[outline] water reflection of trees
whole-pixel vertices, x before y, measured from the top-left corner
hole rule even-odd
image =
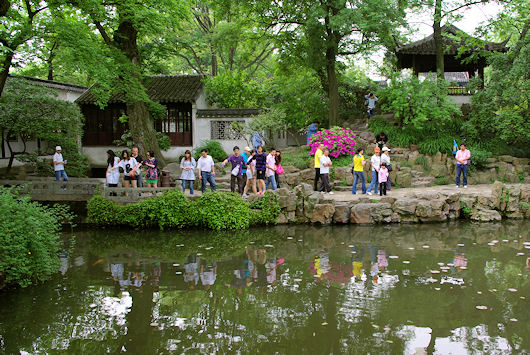
[[[507,291],[494,293],[484,289],[480,299],[475,285],[503,290],[512,285],[524,294],[529,285],[515,273],[525,269],[512,258],[518,243],[492,247],[470,248],[465,251],[469,267],[458,274],[465,279],[464,287],[448,284],[436,292],[433,285],[425,285],[420,282],[439,261],[450,264],[459,242],[483,244],[494,238],[512,237],[526,231],[525,224],[466,225],[451,224],[434,226],[342,227],[280,227],[225,234],[195,232],[181,233],[123,233],[115,231],[80,234],[76,256],[82,255],[87,261],[82,267],[73,267],[56,284],[44,286],[33,292],[23,292],[16,298],[9,298],[8,306],[17,312],[0,311],[2,319],[13,314],[19,325],[10,330],[0,323],[5,352],[15,352],[19,349],[45,349],[65,347],[71,352],[117,352],[124,348],[133,353],[156,353],[174,349],[178,352],[188,349],[203,352],[250,352],[347,353],[354,349],[359,352],[401,353],[415,333],[404,326],[409,319],[415,327],[429,327],[432,331],[430,350],[435,350],[436,339],[463,343],[469,348],[493,349],[509,329],[509,345],[513,348],[529,349],[520,325],[508,323],[499,329],[498,322],[512,315],[527,324],[525,302]],[[319,250],[326,249],[332,262],[352,269],[351,244],[367,249],[369,245],[384,246],[387,255],[399,255],[399,261],[389,261],[388,274],[399,275],[399,282],[387,286],[364,282],[325,282],[314,277],[308,269]],[[263,248],[276,257],[286,258],[276,284],[244,286],[241,293],[228,286],[249,245],[258,250]],[[183,264],[190,253],[201,254],[199,258],[218,261],[216,282],[207,289],[199,284],[193,292],[185,285],[182,274],[176,275],[173,264]],[[146,266],[146,280],[138,287],[116,288],[109,264],[125,264],[132,261]],[[118,314],[110,315],[102,306],[109,298],[117,302],[131,298],[131,305]],[[476,302],[487,303],[502,316],[476,312]],[[161,274],[156,275],[151,269],[156,262],[161,262]],[[365,252],[364,262],[372,263],[369,253]],[[412,261],[410,265],[402,264],[404,258]],[[30,326],[27,319],[36,319]]]

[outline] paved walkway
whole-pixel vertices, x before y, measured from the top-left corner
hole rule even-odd
[[[417,188],[401,188],[388,191],[386,197],[398,198],[409,197],[421,197],[430,194],[443,192],[445,194],[459,192],[462,194],[477,195],[487,195],[491,194],[493,184],[485,184],[481,185],[471,185],[465,189],[461,187],[457,189],[455,185],[447,185],[427,187]],[[374,199],[378,200],[385,197],[378,194],[374,194],[371,196],[367,194],[362,195],[360,190],[356,193],[358,194],[354,195],[349,191],[340,191],[336,192],[332,195],[325,194],[326,197],[338,201],[350,201],[362,199]]]

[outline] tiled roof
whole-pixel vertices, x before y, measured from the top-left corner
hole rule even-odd
[[[205,75],[177,75],[173,76],[151,76],[146,78],[144,84],[149,98],[155,101],[163,103],[190,102],[195,101],[204,85],[202,81]],[[89,89],[75,101],[79,104],[88,104],[95,103],[97,100]],[[112,96],[107,103],[125,102],[125,93],[118,93]]]
[[[33,82],[44,86],[49,88],[66,90],[78,92],[83,92],[87,90],[87,87],[79,85],[61,82],[50,80],[41,79],[32,77],[15,75],[10,75],[7,77],[14,79],[18,78]]]
[[[404,45],[398,45],[395,52],[399,55],[404,54],[435,55],[435,46],[433,34],[431,34],[423,39]],[[456,55],[461,44],[457,42],[453,39],[443,35],[444,51],[445,55]],[[481,48],[490,51],[498,51],[502,52],[506,51],[506,42],[500,43],[481,41],[483,45]],[[448,34],[456,36],[463,34],[464,36],[471,37],[461,30],[452,25],[445,25],[441,28],[442,34]]]
[[[249,117],[257,115],[260,113],[260,109],[252,108],[235,109],[231,108],[232,109],[209,109],[197,110],[197,118],[215,118],[236,117]]]

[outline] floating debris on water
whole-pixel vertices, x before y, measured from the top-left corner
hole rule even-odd
[[[492,242],[489,242],[488,244],[489,246],[493,246],[496,244]]]
[[[441,266],[446,265],[444,263],[440,262],[436,264],[440,265],[438,266]]]
[[[154,322],[150,323],[150,326],[155,327],[159,326],[158,325],[158,323]]]
[[[412,247],[407,248],[410,250],[414,250],[416,248]]]
[[[463,243],[458,243],[457,246],[462,247],[466,245]]]
[[[518,290],[514,288],[509,288],[508,291],[513,292],[517,292]]]
[[[527,298],[524,296],[520,296],[520,299],[524,299],[523,300]]]
[[[410,264],[410,261],[408,260],[403,260],[403,263],[406,264]]]
[[[264,245],[264,247],[269,248],[273,248],[274,246],[269,244],[265,244],[267,245]]]
[[[93,303],[89,305],[90,308],[94,308],[98,306],[97,305]]]
[[[503,239],[503,242],[509,242],[509,240],[507,239]]]
[[[176,263],[174,263],[173,266],[176,267],[180,266],[180,264]]]
[[[178,275],[182,274],[182,272],[181,271],[177,271],[177,272],[174,273]]]
[[[399,256],[392,255],[388,257],[391,259],[397,259],[398,257]]]
[[[433,274],[438,274],[441,272],[438,270],[431,270],[429,271]]]
[[[511,318],[510,321],[512,322],[516,322],[519,321],[515,318]]]
[[[325,326],[329,324],[326,322],[324,322],[320,325]]]
[[[515,255],[517,256],[523,256],[526,254],[524,253],[520,252]]]
[[[477,291],[477,294],[481,295],[483,293],[481,291]]]
[[[486,306],[482,305],[478,305],[477,304],[476,309],[481,310],[486,310],[489,308]]]
[[[287,237],[288,241],[289,240],[293,239],[293,237]]]
[[[431,247],[428,245],[423,245],[422,248],[427,249]]]
[[[462,266],[458,268],[461,268],[459,269],[465,270],[468,268],[466,266]]]

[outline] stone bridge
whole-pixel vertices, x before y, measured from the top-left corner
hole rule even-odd
[[[104,179],[91,179],[73,178],[66,182],[56,182],[55,180],[43,178],[39,179],[23,181],[24,180],[0,180],[0,185],[7,187],[16,187],[20,188],[22,193],[31,195],[32,200],[47,202],[82,202],[87,201],[96,194],[100,193],[109,200],[123,204],[135,202],[154,196],[161,195],[164,191],[172,190],[175,188],[135,188],[137,189],[118,187],[120,188],[109,188],[105,186]]]

